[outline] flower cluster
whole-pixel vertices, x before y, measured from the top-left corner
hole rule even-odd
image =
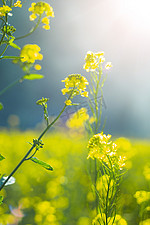
[[[114,219],[114,217],[108,217],[107,220],[107,224],[110,225],[127,225],[127,224],[126,220],[121,217],[121,216],[117,214]],[[92,222],[92,225],[106,224],[106,217],[105,213],[100,213],[102,214],[98,214],[94,219]]]
[[[65,78],[66,79],[61,81],[64,82],[65,82],[65,88],[61,90],[63,94],[63,95],[67,94],[69,95],[71,99],[76,96],[79,95],[81,95],[83,97],[88,97],[88,93],[89,92],[85,91],[86,87],[89,83],[88,83],[87,79],[80,74],[73,74],[69,75],[69,76]],[[72,105],[72,101],[69,99],[65,101],[66,105]]]
[[[44,24],[43,27],[44,29],[49,30],[50,28],[49,21],[50,23],[49,17],[54,17],[54,15],[53,8],[47,3],[43,2],[39,2],[35,3],[36,2],[32,3],[30,8],[29,9],[30,13],[31,11],[32,13],[30,16],[30,21],[34,21],[37,17],[38,16],[40,16],[44,14],[44,12],[46,16],[42,19],[42,23]]]
[[[21,1],[19,0],[17,0],[15,4],[14,2],[14,7],[18,7],[21,8],[22,6]]]
[[[89,140],[87,148],[89,148],[89,153],[87,159],[91,158],[94,159],[94,158],[99,160],[100,161],[105,162],[108,166],[112,166],[117,168],[121,170],[122,170],[125,165],[126,156],[121,156],[117,154],[117,151],[118,147],[114,142],[110,141],[111,135],[108,134],[108,135],[103,134],[103,132],[95,135]]]
[[[41,60],[43,59],[43,55],[38,52],[41,50],[39,46],[35,44],[31,45],[33,44],[28,44],[24,46],[21,51],[20,56],[21,58],[22,56],[21,60],[22,62],[33,63],[36,61],[34,60]]]
[[[89,51],[88,51],[86,56],[85,59],[85,65],[84,63],[83,67],[87,72],[94,71],[99,67],[99,65],[105,61],[104,54],[104,52],[103,51],[94,53],[95,52]],[[107,62],[109,63],[106,63],[105,68],[105,69],[109,70],[108,69],[112,67],[112,66],[111,62]]]
[[[137,191],[134,196],[136,199],[138,204],[140,204],[146,201],[150,200],[150,192],[145,191],[141,190],[142,191]]]
[[[9,6],[5,5],[4,4],[1,8],[0,6],[0,17],[2,17],[6,15],[6,13],[8,13],[12,10]]]

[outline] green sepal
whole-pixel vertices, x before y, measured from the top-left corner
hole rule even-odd
[[[4,160],[6,158],[0,154],[0,161]]]
[[[0,101],[0,110],[2,110],[4,108],[2,103]]]
[[[41,79],[45,76],[38,74],[31,74],[23,76],[23,79],[31,80],[40,79]]]
[[[3,196],[0,196],[0,206],[3,202]]]
[[[48,170],[54,171],[53,170],[53,168],[48,164],[42,161],[35,157],[32,157],[30,160],[34,161],[33,162],[38,164],[44,168]]]

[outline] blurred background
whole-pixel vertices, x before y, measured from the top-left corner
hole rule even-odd
[[[20,120],[19,128],[23,130],[36,127],[37,123],[41,122],[43,117],[42,110],[35,102],[42,97],[49,97],[50,99],[48,106],[50,116],[56,115],[61,109],[64,103],[64,97],[61,93],[64,84],[60,81],[72,73],[80,73],[88,78],[89,74],[83,70],[84,58],[88,50],[95,51],[104,51],[106,60],[112,62],[113,67],[109,73],[104,89],[104,100],[107,107],[103,107],[103,119],[107,118],[105,132],[113,135],[120,136],[150,138],[150,128],[149,130],[150,118],[149,114],[150,108],[150,90],[149,86],[150,78],[150,65],[149,61],[150,43],[150,17],[149,10],[150,4],[149,0],[81,0],[72,1],[74,0],[47,1],[54,8],[55,17],[51,19],[50,25],[51,29],[47,32],[40,27],[29,37],[16,42],[21,48],[26,44],[38,44],[41,48],[41,52],[44,56],[42,63],[42,69],[41,73],[46,77],[42,80],[26,81],[14,87],[1,96],[0,100],[4,106],[4,110],[0,111],[0,127],[9,127],[10,115],[16,115]],[[33,22],[29,22],[29,14],[28,9],[33,1],[26,1],[22,9],[17,8],[13,8],[14,16],[8,20],[17,30],[14,35],[17,37],[27,33],[33,27]],[[0,60],[0,90],[19,77],[23,75],[21,69],[7,60]],[[10,47],[6,55],[19,55],[19,51]]]

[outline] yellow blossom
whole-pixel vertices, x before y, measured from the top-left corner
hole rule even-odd
[[[43,59],[43,55],[38,52],[41,50],[39,46],[35,44],[31,45],[33,44],[28,44],[24,46],[21,51],[20,56],[20,57],[24,57],[22,58],[21,59],[22,62],[34,63],[36,59],[37,60],[41,60]]]
[[[98,69],[99,65],[99,64],[104,62],[105,60],[104,56],[104,52],[97,52],[95,53],[91,51],[88,51],[86,56],[85,59],[85,63],[83,67],[87,72],[91,71],[95,71],[97,67]]]
[[[53,9],[48,3],[44,2],[38,2],[36,3],[32,3],[30,8],[29,9],[30,13],[31,11],[32,13],[29,18],[30,18],[30,21],[32,21],[36,19],[38,15],[39,16],[40,16],[44,14],[46,15],[42,20],[43,25],[44,23],[43,28],[47,30],[50,29],[49,22],[49,17],[54,17],[54,14]]]
[[[105,69],[108,70],[112,67],[112,63],[111,62],[107,62],[105,66]]]
[[[45,16],[42,20],[42,24],[43,23],[47,25],[49,24],[49,19],[46,17]]]
[[[140,204],[146,201],[150,200],[150,192],[144,191],[137,191],[134,196],[136,199],[138,204]]]
[[[148,165],[145,165],[143,173],[146,180],[150,180],[150,165],[146,164]]]
[[[65,103],[67,105],[72,105],[72,104],[71,100],[66,100]]]
[[[146,219],[146,220],[140,222],[139,225],[149,225],[150,223],[150,219]]]
[[[4,4],[1,8],[0,6],[0,17],[7,15],[5,14],[8,13],[12,10],[9,6],[5,5]]]
[[[121,216],[117,214],[114,219],[114,217],[108,217],[107,220],[107,225],[127,225],[127,224],[126,220],[121,217]],[[92,225],[94,225],[105,224],[106,220],[106,216],[105,213],[100,213],[102,214],[98,214],[92,222]]]
[[[14,2],[14,7],[20,7],[21,9],[22,5],[20,0],[16,0],[18,1],[15,3]]]
[[[42,26],[45,30],[49,30],[50,28],[50,26],[48,25],[44,25]]]
[[[35,69],[36,70],[41,70],[41,65],[37,64],[36,63],[34,67]]]
[[[69,75],[69,76],[65,78],[66,79],[61,81],[64,82],[65,82],[65,88],[63,89],[62,90],[63,95],[68,94],[72,96],[70,97],[73,97],[77,95],[81,95],[83,97],[88,96],[88,93],[84,90],[86,89],[86,85],[88,85],[89,84],[86,78],[82,76],[80,75],[82,74],[73,74]]]

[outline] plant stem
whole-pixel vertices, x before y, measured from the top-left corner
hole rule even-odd
[[[4,93],[9,89],[18,83],[22,81],[22,77],[14,81],[6,87],[0,91],[0,96]]]
[[[0,61],[2,58],[1,56],[4,54],[8,47],[8,44],[7,44],[4,49],[2,53],[0,55],[1,59],[0,57]]]
[[[31,35],[38,27],[41,21],[41,19],[42,15],[40,15],[38,19],[37,24],[36,23],[35,27],[34,27],[29,31],[30,32],[25,35],[15,38],[15,40],[17,40],[25,38]]]
[[[10,174],[1,186],[0,189],[1,191],[2,189],[8,181],[19,168],[22,164],[27,158],[32,151],[36,146],[34,143],[32,146],[26,154],[18,164],[15,168]],[[38,139],[38,141],[41,139],[48,130],[58,119],[64,111],[67,106],[66,103],[65,105],[57,117],[53,120],[51,124],[48,125],[46,129],[42,132]]]

